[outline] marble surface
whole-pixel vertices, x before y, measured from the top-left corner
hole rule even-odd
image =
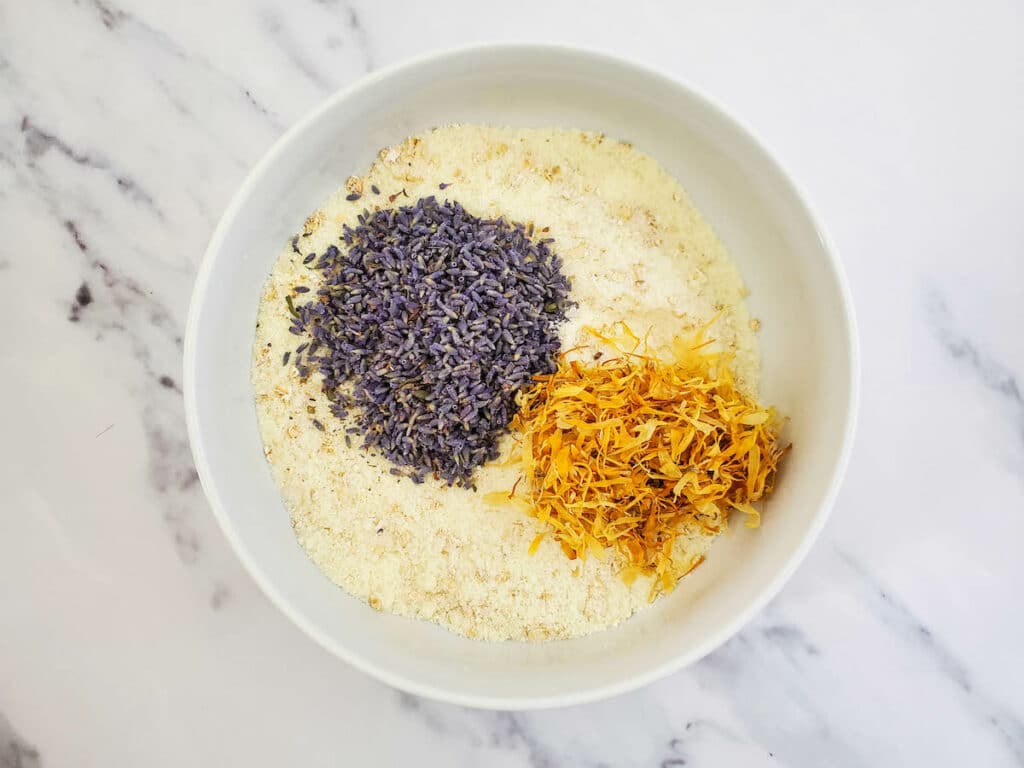
[[[1024,615],[1020,593],[1024,531],[1024,226],[1020,181],[1024,176],[1024,11],[1017,0],[963,4],[860,2],[839,9],[809,0],[703,4],[521,2],[513,8],[484,3],[279,0],[163,3],[141,0],[1,0],[0,10],[0,349],[4,434],[0,452],[0,767],[264,765],[716,766],[1024,765]],[[862,416],[852,463],[831,521],[814,551],[779,597],[737,637],[697,665],[636,693],[593,705],[529,714],[472,711],[402,695],[356,672],[315,646],[269,604],[236,560],[207,509],[189,458],[180,391],[181,336],[193,275],[221,210],[246,172],[284,129],[331,92],[375,68],[431,49],[492,40],[560,41],[604,49],[661,69],[711,95],[761,136],[811,197],[844,257],[859,315],[864,362]]]

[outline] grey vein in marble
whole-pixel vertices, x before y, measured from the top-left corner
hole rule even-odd
[[[734,744],[742,743],[742,739],[730,729],[717,723],[707,720],[700,719],[688,721],[685,725],[680,735],[669,739],[666,750],[667,756],[660,761],[659,768],[673,768],[690,764],[698,761],[694,747],[697,742],[729,743]],[[770,752],[768,757],[774,757]]]
[[[371,72],[375,67],[375,62],[372,54],[372,50],[367,33],[357,12],[351,5],[346,6],[348,27],[352,33],[362,57],[365,72]]]
[[[61,214],[59,198],[52,194],[44,172],[37,164],[39,147],[56,147],[77,165],[89,167],[106,167],[90,155],[74,149],[51,134],[37,129],[28,120],[23,122],[22,132],[26,135],[25,165],[36,182],[39,197],[85,262],[87,276],[79,285],[69,303],[68,319],[89,331],[97,342],[116,336],[128,348],[132,360],[148,381],[155,383],[163,390],[171,390],[171,400],[145,395],[141,416],[149,449],[147,470],[150,484],[160,501],[163,517],[172,534],[175,550],[183,563],[193,564],[198,561],[201,548],[199,534],[191,521],[203,505],[183,423],[183,411],[178,388],[173,378],[157,367],[156,352],[179,365],[182,343],[179,324],[169,309],[155,299],[152,292],[134,278],[119,271],[102,258],[76,221]]]
[[[30,167],[34,166],[35,162],[53,148],[74,164],[104,172],[112,177],[119,190],[135,200],[147,206],[158,217],[163,219],[164,215],[155,202],[154,198],[133,179],[127,175],[113,170],[109,161],[105,158],[96,156],[91,153],[75,149],[54,133],[42,129],[31,120],[28,115],[23,115],[20,126],[25,142],[25,147]]]
[[[231,590],[224,584],[219,582],[214,585],[210,598],[210,607],[215,611],[221,611],[225,606],[231,597]]]
[[[868,589],[874,603],[873,614],[878,616],[889,628],[907,644],[927,654],[939,672],[950,681],[961,694],[964,707],[972,716],[992,727],[1017,764],[1024,766],[1024,722],[1013,712],[975,685],[967,668],[911,610],[889,590],[879,584],[857,559],[843,550],[837,549],[840,558],[862,581]]]
[[[491,759],[514,760],[530,768],[608,768],[612,766],[641,768],[683,765],[687,758],[686,737],[699,735],[689,730],[699,725],[703,731],[727,732],[724,728],[705,723],[690,723],[685,734],[673,735],[668,724],[645,722],[634,713],[612,718],[617,723],[613,729],[574,728],[580,721],[573,715],[574,709],[554,709],[538,713],[477,710],[437,702],[398,692],[397,699],[403,711],[414,716],[434,735],[486,755]],[[665,729],[664,738],[645,738],[644,750],[636,750],[624,759],[621,755],[612,758],[622,736],[631,736],[641,727],[655,732]],[[634,693],[618,699],[618,706],[628,713],[643,694]],[[607,708],[607,704],[597,704],[594,708]]]
[[[1000,395],[1021,409],[1024,409],[1024,397],[1017,377],[1013,371],[999,361],[987,354],[971,339],[955,330],[947,300],[933,287],[925,293],[925,304],[932,329],[940,345],[952,358],[965,364],[974,372],[986,388]]]
[[[493,714],[497,727],[492,729],[497,745],[510,749],[517,749],[521,747],[525,751],[531,768],[555,768],[564,763],[564,757],[560,759],[555,753],[537,739],[525,723],[523,715],[511,712],[498,712]],[[600,764],[594,763],[595,768]]]
[[[109,30],[113,30],[128,18],[127,14],[123,11],[111,5],[103,0],[91,0],[93,5],[98,12],[102,23]]]
[[[0,712],[0,768],[40,768],[41,764],[39,751],[16,732],[7,718]]]
[[[404,693],[397,693],[402,710],[414,714],[432,731],[476,748],[521,754],[531,768],[551,768],[566,764],[558,759],[554,753],[537,739],[525,722],[524,715],[518,713],[475,710],[435,702]],[[572,765],[584,765],[593,766],[597,764],[573,762]]]
[[[262,16],[264,29],[275,42],[282,53],[286,56],[290,63],[312,83],[324,92],[331,90],[331,84],[310,60],[300,40],[296,40],[286,26],[280,15],[271,11],[265,11]]]
[[[276,130],[281,131],[285,127],[280,118],[254,96],[250,88],[243,86],[217,66],[207,57],[188,49],[164,31],[156,28],[137,17],[103,0],[93,0],[104,26],[108,29],[113,30],[131,25],[143,38],[146,43],[153,43],[160,50],[187,66],[196,65],[233,91],[242,95],[244,101],[270,122]],[[169,101],[180,114],[192,116],[191,110],[184,106],[171,89],[161,82]]]
[[[770,606],[738,634],[687,671],[703,689],[724,693],[730,702],[731,719],[743,725],[736,727],[721,725],[716,718],[701,716],[688,724],[684,732],[676,735],[680,742],[677,747],[686,759],[704,758],[706,749],[730,745],[739,763],[745,765],[776,765],[791,759],[797,765],[827,765],[831,768],[859,768],[870,764],[859,744],[848,732],[838,729],[835,709],[843,705],[817,698],[815,683],[837,673],[836,663],[803,628],[791,622],[781,621],[774,606]]]
[[[92,269],[107,290],[107,297],[114,310],[95,325],[97,341],[110,332],[123,332],[131,341],[135,359],[140,362],[150,378],[158,380],[160,375],[154,368],[152,361],[152,349],[148,340],[142,339],[134,329],[140,326],[153,328],[172,341],[180,353],[182,341],[178,325],[170,311],[152,296],[152,292],[130,277],[119,273],[103,260],[95,256],[85,235],[75,220],[63,217],[58,207],[58,197],[54,195],[41,169],[37,165],[26,141],[27,166],[36,181],[40,200],[51,212],[79,253],[87,259],[86,266]],[[95,302],[95,293],[87,277],[79,286],[69,304],[69,320],[77,322],[82,318],[86,309]],[[136,315],[134,323],[125,323],[127,313]]]
[[[783,650],[792,657],[797,656],[820,656],[820,650],[810,641],[802,630],[794,625],[774,624],[760,629],[761,634],[764,638]]]
[[[164,341],[180,351],[182,341],[177,324],[167,309],[154,300],[144,288],[132,278],[118,273],[102,261],[95,260],[89,265],[99,273],[106,293],[95,299],[90,290],[88,302],[82,303],[82,287],[76,294],[71,317],[96,330],[98,339],[112,332],[129,344],[135,363],[147,378],[171,393],[169,399],[148,394],[141,412],[148,446],[148,475],[150,485],[159,497],[163,517],[172,534],[175,550],[184,564],[195,564],[201,551],[200,535],[191,521],[204,507],[184,427],[180,390],[172,377],[155,369],[150,340],[137,329],[147,326],[158,330]],[[88,245],[75,239],[83,253],[88,252]]]

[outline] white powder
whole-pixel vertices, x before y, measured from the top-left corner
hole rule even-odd
[[[431,620],[472,638],[530,640],[575,637],[617,624],[647,604],[649,581],[641,578],[628,588],[619,576],[617,559],[569,561],[549,536],[533,556],[526,553],[538,524],[518,509],[485,507],[481,495],[513,486],[517,469],[488,466],[477,470],[478,493],[431,482],[420,485],[389,475],[386,461],[344,444],[344,424],[331,416],[316,373],[301,383],[292,365],[282,366],[282,355],[302,341],[290,333],[285,297],[296,284],[316,289],[319,273],[302,265],[303,254],[323,252],[366,206],[388,206],[388,195],[405,190],[393,205],[408,204],[427,194],[457,200],[475,215],[535,224],[539,236],[552,236],[579,306],[562,328],[563,349],[585,341],[582,327],[623,320],[640,333],[651,327],[651,343],[657,345],[705,324],[722,311],[711,333],[736,355],[734,366],[741,387],[756,393],[759,363],[756,339],[743,302],[743,283],[720,242],[677,183],[655,161],[630,146],[596,134],[559,130],[520,130],[480,126],[452,126],[435,130],[382,151],[365,177],[353,177],[307,221],[298,256],[287,244],[268,279],[260,308],[251,376],[265,451],[279,485],[300,544],[330,579],[377,609]],[[704,552],[711,540],[696,534],[681,538],[676,553],[687,558]],[[359,202],[345,200],[352,191],[364,193]],[[322,433],[311,425],[315,417],[326,427]]]

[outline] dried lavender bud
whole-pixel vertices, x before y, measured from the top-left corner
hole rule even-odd
[[[343,229],[346,252],[331,245],[315,264],[325,275],[314,300],[297,308],[293,326],[314,339],[301,367],[318,367],[327,396],[334,394],[331,411],[342,419],[353,406],[356,411],[354,432],[363,433],[363,447],[378,450],[417,483],[428,474],[469,487],[474,468],[498,456],[497,442],[516,411],[515,394],[537,374],[554,372],[559,343],[557,327],[564,319],[570,285],[561,272],[561,259],[549,249],[550,237],[539,243],[531,241],[522,225],[473,217],[460,204],[427,197],[410,206],[361,213],[357,227]],[[351,399],[338,390],[351,381]]]
[[[361,194],[356,193],[352,193],[346,196],[346,201],[356,201],[360,199],[361,198]]]

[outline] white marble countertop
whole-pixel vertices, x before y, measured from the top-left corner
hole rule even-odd
[[[1021,593],[1024,528],[1024,222],[1021,181],[1024,176],[1024,12],[1015,0],[969,4],[851,3],[841,10],[810,0],[763,4],[569,3],[534,0],[499,9],[490,3],[242,0],[203,4],[128,0],[0,1],[0,298],[3,433],[0,461],[0,767],[268,765],[605,766],[1024,766],[1024,614]],[[642,691],[590,706],[527,714],[472,711],[403,696],[346,666],[309,641],[263,597],[230,550],[205,504],[189,459],[180,392],[181,333],[193,276],[216,220],[245,173],[286,127],[335,89],[375,68],[427,50],[486,40],[561,41],[607,50],[664,70],[712,96],[760,136],[810,195],[844,257],[859,315],[864,364],[861,426],[847,479],[826,532],[793,580],[758,619],[707,659]]]

